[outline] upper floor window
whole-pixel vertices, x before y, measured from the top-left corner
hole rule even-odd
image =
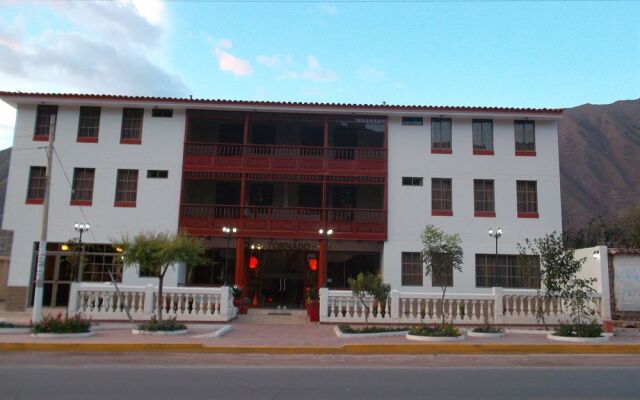
[[[476,254],[476,287],[498,287],[528,289],[536,289],[540,288],[540,280],[539,275],[540,269],[538,256],[504,255],[498,255],[497,260],[495,254]]]
[[[478,180],[474,180],[474,216],[479,217],[496,217],[495,208],[495,201],[494,180]]]
[[[432,215],[437,216],[453,216],[452,205],[452,180],[449,178],[432,178]]]
[[[40,166],[31,166],[29,174],[28,188],[26,202],[28,204],[43,204],[45,191],[46,179],[46,167]]]
[[[91,168],[74,168],[71,198],[71,205],[83,205],[90,206],[92,203],[93,188],[94,184],[95,169]]]
[[[135,207],[136,205],[137,192],[138,174],[138,170],[122,169],[118,169],[117,173],[116,190],[115,201],[114,205],[117,207]]]
[[[537,181],[517,181],[517,209],[519,218],[538,218],[537,189]]]
[[[419,252],[402,252],[401,257],[401,286],[423,286],[423,265],[421,255]]]
[[[407,126],[422,126],[423,124],[423,118],[421,117],[402,117],[402,125]]]
[[[432,118],[431,123],[431,152],[439,154],[452,154],[452,136],[451,132],[452,126],[450,118]]]
[[[165,109],[156,108],[152,109],[152,117],[168,118],[172,118],[173,114],[173,109]]]
[[[77,142],[98,142],[98,135],[101,111],[101,107],[80,107],[80,111],[78,131]]]
[[[48,141],[50,133],[53,132],[54,127],[55,129],[58,108],[57,106],[49,105],[38,105],[37,110],[36,117],[36,121],[34,133],[33,138],[34,141]]]
[[[535,140],[535,122],[527,120],[518,120],[514,121],[515,141],[515,147],[516,155],[536,155]]]
[[[168,178],[168,170],[147,170],[147,178],[152,179],[164,179]]]
[[[472,122],[473,146],[473,154],[488,155],[494,155],[493,132],[493,120],[488,120],[474,119]]]
[[[140,108],[123,108],[123,114],[121,136],[120,143],[127,144],[140,144],[141,142],[142,129],[144,109]]]
[[[402,185],[405,186],[423,186],[423,178],[421,177],[402,177]]]

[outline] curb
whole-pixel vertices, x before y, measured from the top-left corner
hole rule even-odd
[[[640,354],[640,344],[461,344],[448,344],[444,343],[434,344],[346,344],[339,347],[267,346],[208,346],[198,343],[0,343],[0,352],[71,352],[75,353],[90,352],[174,352],[224,354],[281,354],[285,355],[298,354],[419,354]]]

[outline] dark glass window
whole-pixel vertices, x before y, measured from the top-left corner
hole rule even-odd
[[[523,120],[519,121],[518,120],[514,122],[515,138],[515,145],[516,151],[535,151],[535,125],[534,121]]]
[[[94,181],[95,169],[91,168],[75,168],[74,171],[72,191],[71,198],[72,202],[75,201],[82,201],[91,202],[92,198]]]
[[[348,288],[348,278],[354,278],[360,273],[368,273],[376,274],[380,273],[380,253],[372,253],[328,252],[327,264],[327,286],[331,288]]]
[[[474,182],[474,211],[481,212],[495,212],[495,203],[494,180],[478,180],[477,178]]]
[[[449,178],[432,178],[432,211],[452,211],[452,180]]]
[[[155,108],[153,109],[152,110],[152,117],[168,118],[172,118],[173,114],[173,110],[171,109],[163,109]]]
[[[46,167],[36,166],[31,166],[30,169],[27,198],[27,201],[43,201],[44,199],[46,180]]]
[[[235,271],[235,251],[231,251],[227,252],[226,249],[215,248],[210,248],[205,251],[202,264],[198,265],[187,265],[186,285],[191,286],[208,286],[223,285],[225,277],[225,265],[227,269],[226,276],[229,282],[233,282]],[[228,255],[229,259],[224,258]]]
[[[432,118],[431,123],[431,139],[432,149],[451,149],[452,143],[452,132],[451,134],[452,126],[451,119],[447,118]]]
[[[473,150],[493,150],[493,120],[483,120],[475,119],[472,121],[473,141]]]
[[[540,281],[539,277],[540,269],[538,256],[500,255],[497,256],[497,264],[495,254],[476,254],[476,287],[498,287],[511,288],[536,289],[540,288]]]
[[[423,186],[423,178],[421,177],[402,177],[402,185],[405,186]]]
[[[421,255],[419,252],[402,252],[401,257],[401,286],[423,286],[423,265]]]
[[[168,170],[147,170],[147,178],[152,179],[164,179],[168,178]]]
[[[538,213],[537,198],[537,181],[517,181],[517,209],[519,213]]]
[[[122,202],[131,203],[135,204],[137,195],[138,170],[124,169],[118,169],[117,175],[115,203]]]
[[[123,115],[121,135],[121,140],[141,140],[143,117],[144,113],[144,109],[140,108],[123,108]]]
[[[78,138],[96,138],[98,137],[101,109],[100,107],[80,107],[80,111],[78,131]]]
[[[407,126],[422,126],[423,124],[423,118],[421,117],[402,117],[402,125]]]
[[[50,133],[53,129],[55,125],[56,121],[58,106],[42,105],[37,106],[36,123],[34,133],[34,137],[48,137]]]

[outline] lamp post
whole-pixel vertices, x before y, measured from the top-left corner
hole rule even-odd
[[[326,240],[326,249],[327,247],[326,253],[323,257],[322,267],[323,269],[323,287],[326,288],[327,286],[328,264],[328,246],[330,237],[333,235],[333,229],[329,228],[325,229],[321,228],[318,232],[322,239]]]
[[[497,267],[498,257],[498,240],[502,235],[502,231],[500,227],[496,229],[491,228],[488,230],[489,236],[495,238],[496,245],[495,246],[495,253],[496,257],[495,260],[495,264]]]
[[[234,227],[229,227],[225,226],[221,229],[226,236],[227,240],[227,244],[225,258],[225,268],[223,276],[223,286],[228,286],[228,258],[230,243],[231,236],[232,234],[236,234],[238,232],[238,228]]]
[[[80,277],[82,272],[82,268],[83,254],[84,253],[82,245],[82,236],[84,232],[90,230],[90,225],[87,223],[81,223],[77,222],[74,224],[74,228],[79,234],[78,249],[79,247],[78,264],[78,273],[76,277],[76,281],[80,281]]]

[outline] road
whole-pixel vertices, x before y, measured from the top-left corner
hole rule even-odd
[[[306,365],[288,366],[190,366],[186,363],[179,366],[169,362],[164,364],[157,359],[155,365],[127,365],[120,363],[107,363],[54,366],[16,365],[0,364],[0,398],[4,400],[45,399],[85,400],[92,399],[180,400],[185,399],[294,399],[298,400],[329,399],[445,399],[492,399],[632,399],[640,399],[640,367],[477,367],[328,366],[316,367],[311,360]]]

